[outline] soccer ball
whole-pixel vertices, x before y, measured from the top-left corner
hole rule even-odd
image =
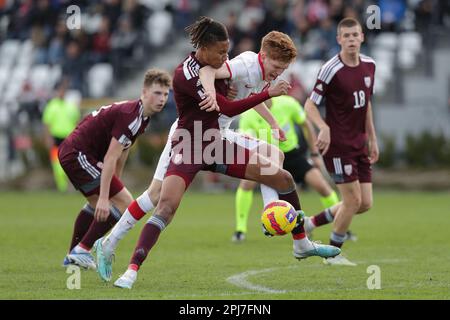
[[[297,213],[293,206],[288,202],[281,200],[277,200],[271,202],[265,207],[261,217],[263,232],[266,236],[279,236],[284,235],[291,232],[295,226],[297,221]]]

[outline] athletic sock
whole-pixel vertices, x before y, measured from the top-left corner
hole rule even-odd
[[[130,262],[130,267],[133,267],[137,271],[140,267],[146,258],[152,247],[154,246],[158,239],[160,234],[165,228],[167,224],[162,217],[153,215],[148,221],[144,227],[142,231],[136,247]]]
[[[247,232],[247,226],[248,216],[252,205],[253,197],[253,190],[245,190],[239,187],[236,192],[235,200],[236,212],[236,231],[239,231],[245,233]]]
[[[260,187],[261,192],[263,200],[264,207],[271,202],[279,199],[278,192],[274,189],[265,185],[261,184]]]
[[[87,232],[94,218],[94,214],[95,210],[87,203],[82,209],[79,214],[76,220],[75,219],[73,234],[69,250],[69,252],[78,244]]]
[[[153,209],[154,205],[150,199],[146,190],[144,193],[131,203],[122,216],[118,222],[114,227],[109,235],[105,239],[103,242],[103,249],[107,252],[114,252],[119,242],[135,225],[145,214]]]
[[[332,192],[329,196],[323,197],[320,198],[323,208],[328,208],[336,204],[340,201],[338,196],[336,192],[334,191],[332,191]]]
[[[331,208],[328,208],[326,209],[320,213],[312,217],[310,221],[311,221],[315,228],[316,227],[321,226],[329,223],[333,221],[334,218],[331,213]]]
[[[345,240],[345,234],[340,234],[333,232],[330,235],[330,245],[332,245],[336,247],[341,248]]]
[[[110,212],[106,221],[100,222],[96,220],[92,221],[91,225],[88,231],[80,242],[79,245],[85,249],[90,250],[93,246],[96,240],[100,238],[106,234],[117,222],[120,218],[121,214],[119,210],[115,207],[111,207]]]

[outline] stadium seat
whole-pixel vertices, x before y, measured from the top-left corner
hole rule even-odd
[[[68,90],[65,95],[64,100],[73,104],[79,107],[82,99],[82,95],[80,91],[76,90]]]
[[[21,44],[19,40],[5,40],[3,44],[0,49],[0,65],[2,65],[11,66],[15,61],[19,52]]]
[[[395,50],[398,44],[398,36],[396,33],[390,32],[384,32],[386,33],[382,33],[375,38],[374,41],[374,45],[379,48],[383,48],[391,50]]]
[[[32,67],[30,74],[30,82],[33,88],[38,89],[51,89],[50,86],[51,84],[49,80],[50,73],[50,69],[48,65],[44,64],[39,64],[41,65],[36,65]]]
[[[98,98],[106,96],[111,87],[113,80],[113,69],[111,65],[106,63],[98,63],[91,67],[88,72],[88,80],[89,94],[91,97]]]
[[[398,54],[399,61],[400,67],[406,69],[410,69],[414,67],[416,60],[416,56],[414,52],[410,50],[406,49],[401,49]]]
[[[172,17],[167,11],[159,10],[152,14],[147,21],[147,29],[149,37],[149,42],[154,46],[159,47],[165,44],[165,41],[167,41],[168,35],[171,30],[173,23]]]
[[[401,50],[407,50],[412,52],[413,53],[419,53],[422,49],[422,39],[419,33],[417,32],[404,32],[406,33],[401,33],[399,37],[399,46]]]

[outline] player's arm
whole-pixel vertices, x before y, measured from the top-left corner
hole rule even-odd
[[[279,81],[276,85],[260,93],[241,100],[235,101],[231,101],[227,99],[223,96],[219,94],[216,95],[219,106],[222,113],[227,116],[232,117],[242,113],[269,99],[270,97],[274,97],[282,95],[287,93],[290,88],[290,84],[284,81]]]
[[[315,166],[318,168],[322,167],[321,166],[321,160],[319,150],[316,144],[317,137],[315,133],[315,130],[311,122],[307,119],[305,119],[305,120],[301,125],[302,130],[303,132],[310,151],[310,154]]]
[[[215,86],[214,85],[215,79],[223,79],[230,78],[231,75],[227,66],[225,62],[218,70],[208,65],[203,67],[199,71],[199,77],[204,89],[206,94],[208,98],[207,103],[202,110],[211,111],[215,110],[219,111],[217,107],[216,94]]]
[[[377,162],[379,157],[379,152],[376,134],[375,127],[373,121],[373,117],[371,100],[368,103],[368,109],[366,115],[366,124],[365,122],[366,131],[368,135],[369,151],[371,165]]]
[[[286,137],[284,131],[280,128],[278,123],[264,102],[254,107],[255,111],[257,111],[261,116],[270,126],[272,130],[272,133],[275,139],[282,141],[286,141]]]
[[[95,211],[95,218],[99,221],[106,221],[109,214],[109,198],[110,186],[112,178],[115,172],[118,161],[122,154],[124,149],[123,145],[114,137],[111,140],[108,150],[104,158],[102,171],[101,175],[100,186],[100,194],[97,203]]]
[[[322,118],[317,107],[315,103],[308,98],[305,104],[305,109],[307,116],[316,127],[319,128],[319,133],[315,144],[320,151],[321,149],[321,155],[325,155],[329,148],[330,144],[330,129],[329,127]]]
[[[129,148],[125,150],[124,150],[120,156],[117,162],[115,173],[115,175],[119,178],[121,178],[126,161],[128,157],[130,148]]]

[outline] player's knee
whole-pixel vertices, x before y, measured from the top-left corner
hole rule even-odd
[[[292,188],[295,188],[295,184],[292,176],[287,170],[281,169],[279,172],[278,176],[276,189],[279,191],[285,191],[292,190]]]
[[[158,203],[160,197],[160,193],[161,189],[157,186],[153,184],[152,184],[150,188],[147,191],[150,199],[154,206],[156,206]]]
[[[353,194],[345,198],[344,199],[344,205],[352,211],[357,212],[359,212],[360,208],[361,208],[362,200],[360,196],[356,194]]]
[[[156,214],[162,217],[168,223],[170,222],[175,214],[177,207],[176,205],[172,203],[169,199],[160,199],[156,210],[155,213]]]
[[[366,201],[362,201],[360,207],[358,211],[359,214],[366,212],[371,208],[373,204],[371,200],[364,200]]]

